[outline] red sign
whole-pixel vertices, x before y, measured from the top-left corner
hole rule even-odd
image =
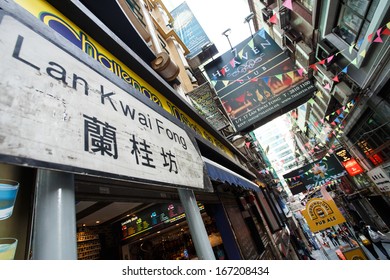
[[[364,171],[363,169],[355,159],[351,159],[347,161],[342,163],[344,167],[350,176],[354,176],[363,173]]]

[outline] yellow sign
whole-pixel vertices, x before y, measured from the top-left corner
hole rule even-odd
[[[34,1],[28,0],[16,0],[14,1],[27,10],[44,23],[52,28],[95,60],[112,72],[117,76],[136,89],[151,100],[163,108],[204,138],[220,149],[230,157],[234,158],[233,153],[219,141],[199,125],[175,105],[166,98],[123,63],[115,57],[93,39],[47,2],[43,0],[38,0]]]
[[[345,218],[337,207],[333,200],[325,200],[322,198],[312,198],[307,202],[305,210],[302,210],[302,213],[311,230],[311,231],[315,232],[326,229],[332,226],[342,223],[346,222]]]
[[[343,254],[347,260],[367,260],[367,258],[362,249],[363,248],[358,247],[347,251],[344,251]]]

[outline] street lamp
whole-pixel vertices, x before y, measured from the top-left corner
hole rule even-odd
[[[252,39],[253,38],[253,34],[251,29],[250,22],[253,18],[254,17],[254,13],[252,11],[246,18],[245,16],[245,20],[244,23],[248,23],[251,35]]]
[[[233,48],[229,39],[229,35],[231,34],[231,29],[229,28],[223,32],[222,35],[226,36],[227,39],[229,43],[231,49],[233,52]]]

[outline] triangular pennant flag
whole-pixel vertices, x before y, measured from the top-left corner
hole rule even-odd
[[[342,71],[343,73],[347,73],[348,66],[346,66]]]
[[[252,38],[248,43],[249,47],[252,49],[254,49],[254,41]]]
[[[325,64],[326,60],[324,59],[320,61],[319,64],[321,65]]]
[[[295,71],[291,71],[286,74],[292,79],[294,79],[294,75],[295,77],[294,72]]]
[[[279,75],[275,75],[276,78],[283,82],[283,75],[281,74],[277,74]]]
[[[242,59],[243,53],[244,53],[244,49],[243,49],[237,54],[240,59]],[[233,58],[233,60],[234,60],[234,59]]]
[[[334,57],[334,55],[331,55],[331,56],[327,58],[327,63],[330,63],[330,60],[331,62]]]
[[[359,40],[357,44],[357,47],[360,48],[363,42],[364,38],[363,38]]]
[[[211,83],[214,87],[217,83],[217,81],[213,80],[212,79]]]
[[[389,36],[390,34],[390,29],[387,29],[387,28],[383,30],[382,35],[384,35]]]
[[[347,107],[344,111],[344,112],[349,113],[349,109]]]
[[[386,25],[387,28],[390,29],[390,23],[389,21]]]
[[[368,42],[372,42],[373,33],[371,34],[369,34],[367,38]]]
[[[317,71],[317,67],[316,64],[311,64],[313,65],[309,65],[309,67],[316,71]]]
[[[381,32],[383,28],[382,27],[378,29],[377,32],[376,31],[378,38],[379,36],[380,38]]]
[[[260,37],[263,37],[261,38],[266,39],[265,35],[265,31],[264,28],[262,28],[259,33]]]
[[[379,43],[383,43],[383,41],[379,35],[374,41],[375,42]]]
[[[341,122],[340,121],[337,117],[334,121],[337,123]]]
[[[251,143],[252,142],[247,142],[245,143],[247,148],[249,148]]]
[[[320,98],[324,97],[323,96],[321,92],[319,90],[315,95]]]
[[[269,20],[270,23],[276,24],[277,22],[277,14],[274,14]]]
[[[326,116],[326,120],[329,121],[330,116],[328,116],[330,115]]]
[[[229,84],[229,80],[224,80],[222,81],[225,87]]]
[[[340,118],[344,118],[344,116],[342,112],[339,116]]]
[[[339,109],[335,111],[337,112],[336,113],[339,115],[341,112],[341,110]]]
[[[233,59],[229,61],[229,63],[233,69],[235,65],[235,60],[233,57]],[[240,58],[241,58],[241,57],[240,56]]]
[[[310,99],[308,102],[312,105],[313,105],[315,101],[313,100],[315,99]]]
[[[268,84],[269,78],[270,77],[264,77],[263,80],[265,83],[266,84]]]
[[[223,67],[220,71],[223,76],[225,76],[226,72],[226,69],[224,68]]]
[[[351,62],[353,65],[357,65],[357,59],[356,58]]]
[[[330,85],[328,82],[324,87],[324,89],[330,90]]]
[[[291,10],[293,10],[292,5],[292,0],[286,0],[283,4],[283,6]]]
[[[303,74],[304,68],[301,68],[297,70],[297,71],[300,77],[301,76],[302,78]]]
[[[337,75],[335,77],[334,76],[332,80],[336,82],[339,82],[339,79]]]
[[[330,125],[336,126],[337,125],[334,121],[330,123],[332,124]],[[333,132],[334,134],[334,131]]]

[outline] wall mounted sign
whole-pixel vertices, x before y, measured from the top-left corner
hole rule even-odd
[[[76,58],[10,16],[5,15],[0,20],[0,52],[1,56],[0,79],[0,157],[3,162],[20,157],[19,162],[40,167],[53,167],[57,169],[74,170],[84,173],[94,173],[108,177],[143,180],[178,186],[186,186],[200,189],[204,188],[203,162],[197,150],[185,130],[143,103],[130,94]]]
[[[312,198],[307,202],[305,210],[302,210],[302,214],[310,228],[311,231],[316,232],[326,229],[332,226],[346,222],[345,218],[337,207],[333,200],[327,200],[320,198]]]
[[[364,172],[364,170],[357,161],[353,158],[345,162],[342,162],[343,165],[346,170],[350,176],[355,176]]]
[[[367,174],[375,184],[381,192],[389,192],[390,190],[390,179],[385,170],[381,167],[377,167],[367,172]]]

